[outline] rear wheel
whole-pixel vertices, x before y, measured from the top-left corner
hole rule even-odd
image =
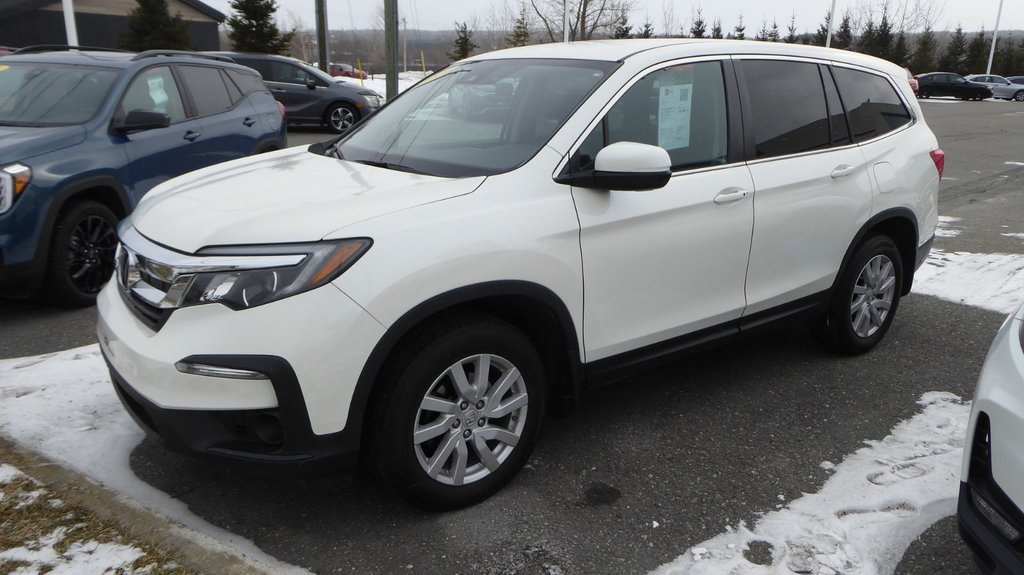
[[[1016,101],[1020,101],[1018,102],[1024,101],[1024,90],[1020,90],[1015,93],[1013,99]]]
[[[98,292],[113,274],[117,238],[115,229],[118,219],[110,209],[101,203],[89,200],[78,202],[66,208],[60,215],[53,233],[48,259],[45,295],[55,303],[78,307],[93,305]]]
[[[538,437],[546,407],[547,385],[543,362],[527,336],[514,327],[491,316],[473,315],[438,323],[423,331],[396,356],[379,383],[383,387],[370,412],[371,451],[381,477],[415,505],[434,510],[455,509],[482,501],[503,487],[524,465]]]
[[[896,246],[887,235],[871,235],[863,242],[840,275],[828,312],[820,321],[817,332],[825,344],[836,352],[851,355],[863,354],[873,348],[884,336],[894,319],[901,295],[903,270],[900,254]]]

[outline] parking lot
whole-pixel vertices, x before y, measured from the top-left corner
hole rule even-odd
[[[1003,319],[1003,314],[915,293],[901,303],[897,319],[882,345],[859,358],[838,357],[822,349],[803,327],[779,328],[591,393],[580,409],[565,418],[551,418],[527,468],[506,488],[483,504],[453,513],[431,514],[412,508],[363,475],[346,485],[327,479],[298,482],[260,478],[171,454],[147,440],[133,451],[131,463],[136,476],[187,504],[192,512],[216,526],[242,535],[273,556],[319,573],[644,573],[670,561],[692,546],[741,524],[753,525],[761,515],[822,486],[830,475],[820,463],[841,461],[868,439],[882,439],[896,423],[919,412],[916,400],[927,391],[948,391],[969,400],[988,345]],[[923,104],[925,115],[947,155],[945,178],[940,194],[940,214],[953,217],[958,235],[937,238],[934,248],[947,252],[1024,253],[1024,206],[1024,154],[1018,143],[1024,104],[933,100]],[[29,301],[0,300],[0,359],[32,355],[93,343],[94,310],[62,310]],[[957,574],[970,572],[971,560],[957,533],[955,518],[939,521],[910,548],[895,572],[902,574]],[[291,146],[330,138],[325,132],[305,130],[288,134]]]

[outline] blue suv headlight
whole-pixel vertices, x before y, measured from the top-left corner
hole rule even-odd
[[[16,199],[24,192],[31,180],[32,173],[30,168],[21,164],[11,164],[0,168],[0,215],[11,209]]]

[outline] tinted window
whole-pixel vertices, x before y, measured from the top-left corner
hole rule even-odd
[[[821,78],[817,64],[794,62],[750,60],[742,62],[744,75],[752,113],[756,158],[764,158],[811,151],[828,147],[830,130]]]
[[[233,105],[242,99],[242,94],[240,90],[236,85],[226,74],[224,70],[221,70],[222,78],[229,94],[230,99]]]
[[[125,93],[117,112],[119,118],[123,118],[125,113],[135,110],[155,111],[166,114],[170,117],[172,123],[181,121],[186,118],[184,108],[178,87],[170,70],[167,66],[160,66],[145,70],[135,77]]]
[[[228,75],[234,82],[244,95],[255,92],[263,92],[267,90],[260,76],[255,74],[242,72],[237,70],[227,70]]]
[[[312,77],[309,74],[298,66],[283,62],[271,61],[269,65],[270,76],[265,78],[270,81],[303,85]]]
[[[235,60],[238,64],[249,67],[257,71],[265,81],[270,79],[270,69],[269,62],[264,60],[249,59],[234,57]]]
[[[647,75],[634,84],[610,109],[604,121],[607,144],[623,141],[630,141],[660,146],[668,151],[675,170],[725,164],[727,151],[727,126],[726,101],[722,69],[720,62],[702,62],[670,67]]]
[[[893,87],[886,79],[876,75],[851,69],[836,67],[833,72],[848,113],[855,141],[862,141],[882,135],[910,122],[911,116],[904,106]]]
[[[222,112],[231,108],[233,104],[224,79],[218,68],[195,66],[180,66],[179,70],[192,98],[198,116],[205,116]]]
[[[834,146],[841,146],[851,143],[850,135],[846,117],[844,111],[838,92],[833,79],[826,69],[822,69],[822,76],[824,83],[829,116],[831,143]]]

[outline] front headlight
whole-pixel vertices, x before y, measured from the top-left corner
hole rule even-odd
[[[227,269],[196,273],[181,301],[181,307],[210,303],[221,303],[236,310],[258,306],[320,287],[335,279],[365,253],[373,243],[368,237],[336,242],[324,242],[299,246],[252,246],[208,249],[198,252],[199,256],[218,256],[228,258],[235,256],[247,257],[263,255],[306,255],[301,262],[292,266],[257,269]]]
[[[376,93],[370,92],[364,92],[360,94],[370,103],[372,107],[377,108],[381,106],[382,99],[380,95]]]
[[[0,215],[10,210],[15,200],[24,192],[31,180],[32,173],[30,168],[24,165],[16,163],[4,166],[0,169]]]
[[[115,277],[124,290],[160,309],[171,309],[213,303],[220,303],[237,310],[255,307],[320,287],[332,281],[358,260],[373,245],[369,237],[302,244],[288,244],[205,248],[194,255],[179,254],[147,241],[130,226],[124,226],[123,244],[117,255]]]

